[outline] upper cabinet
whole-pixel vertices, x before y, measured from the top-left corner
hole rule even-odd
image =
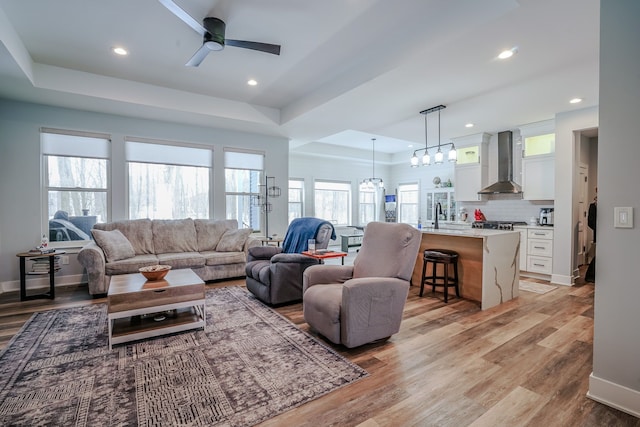
[[[549,133],[535,136],[524,137],[523,152],[523,158],[527,158],[542,155],[554,155],[555,151],[555,133]]]
[[[523,199],[528,200],[554,200],[555,196],[554,190],[555,184],[555,124],[553,120],[549,120],[520,127],[521,136],[523,141],[522,180]]]
[[[464,137],[453,139],[457,152],[457,161],[454,174],[455,196],[457,201],[476,201],[481,200],[481,196],[477,192],[486,187],[488,179],[488,172],[487,149],[491,134],[481,133]]]
[[[436,213],[438,216],[438,221],[456,221],[456,199],[454,194],[458,192],[451,187],[444,187],[435,189],[427,190],[426,195],[426,204],[427,208],[426,217],[427,224],[432,224],[435,220]]]

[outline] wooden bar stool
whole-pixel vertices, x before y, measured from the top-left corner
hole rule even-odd
[[[432,286],[432,292],[435,292],[436,286],[443,286],[444,290],[444,302],[448,303],[448,288],[454,285],[456,295],[459,299],[458,264],[459,254],[455,251],[444,249],[425,249],[423,258],[422,278],[420,292],[420,297],[422,297],[425,284]],[[439,276],[436,274],[438,264],[443,264],[443,275]],[[432,263],[432,274],[427,277],[427,264]],[[449,273],[449,266],[453,265],[453,277]]]

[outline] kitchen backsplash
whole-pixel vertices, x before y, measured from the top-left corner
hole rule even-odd
[[[468,215],[468,222],[473,222],[473,214],[476,209],[480,209],[485,215],[487,220],[524,221],[528,222],[531,217],[539,218],[540,208],[553,208],[554,204],[549,201],[533,201],[517,199],[510,195],[502,196],[492,195],[491,200],[479,202],[457,202],[458,211],[462,207],[466,208]]]

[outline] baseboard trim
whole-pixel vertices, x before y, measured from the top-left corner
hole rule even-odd
[[[553,284],[567,286],[573,286],[575,283],[572,276],[555,274],[552,274],[550,282]]]
[[[86,282],[86,277],[82,274],[77,274],[75,275],[63,275],[65,276],[57,275],[55,277],[55,287],[73,285],[78,285]],[[39,275],[36,277],[27,277],[26,282],[26,290],[45,289],[49,289],[49,275]],[[19,292],[20,286],[20,281],[17,280],[0,282],[0,293],[11,292]]]
[[[595,376],[591,373],[589,379],[589,389],[586,396],[593,400],[624,412],[634,416],[640,418],[640,391],[634,390]]]

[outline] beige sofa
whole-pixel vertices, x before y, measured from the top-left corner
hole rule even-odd
[[[173,269],[190,268],[205,281],[239,277],[244,277],[248,248],[261,245],[260,240],[250,236],[252,229],[238,229],[236,220],[194,220],[189,218],[178,220],[152,220],[148,219],[130,220],[95,224],[92,233],[95,240],[84,246],[78,254],[78,261],[86,270],[90,295],[102,295],[107,293],[111,276],[137,272],[140,267],[159,264],[171,265]]]

